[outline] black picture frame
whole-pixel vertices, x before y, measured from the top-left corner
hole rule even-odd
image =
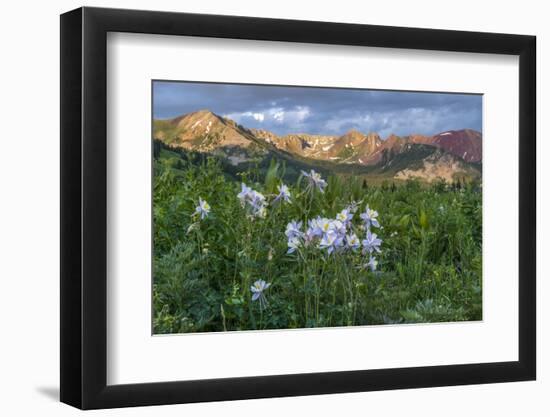
[[[82,409],[89,409],[321,394],[532,380],[536,378],[536,83],[536,38],[532,36],[288,20],[83,7],[61,15],[61,333],[61,401]],[[327,44],[516,55],[519,59],[519,327],[519,361],[504,362],[265,376],[107,386],[107,180],[106,99],[107,95],[106,50],[107,32],[119,32]]]

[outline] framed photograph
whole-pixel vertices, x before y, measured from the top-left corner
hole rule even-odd
[[[535,37],[530,36],[227,16],[90,8],[81,8],[61,15],[61,402],[86,409],[534,380],[536,375]]]

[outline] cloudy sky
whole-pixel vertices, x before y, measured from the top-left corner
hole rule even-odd
[[[432,135],[447,130],[469,128],[481,131],[482,121],[482,95],[431,93],[420,93],[355,89],[296,87],[155,81],[153,85],[153,118],[170,118],[202,109],[207,109],[219,115],[228,117],[249,128],[259,128],[269,130],[279,135],[290,133],[300,133],[340,135],[353,128],[363,132],[377,132],[384,138],[393,133],[400,135],[416,134]]]

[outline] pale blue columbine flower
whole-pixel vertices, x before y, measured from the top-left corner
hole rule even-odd
[[[321,175],[312,169],[309,174],[306,172],[302,170],[301,172],[303,176],[307,178],[309,182],[309,186],[312,187],[317,187],[321,193],[323,193],[326,186],[327,186],[327,182],[326,181],[322,179]]]
[[[287,185],[283,184],[278,186],[278,189],[279,193],[273,202],[275,202],[281,199],[286,202],[290,202],[291,196],[290,192]]]
[[[317,237],[321,237],[323,233],[321,225],[321,216],[320,218],[319,216],[314,219],[312,219],[308,220],[308,229],[306,230],[305,237],[306,243],[308,243],[312,241]]]
[[[356,213],[356,212],[358,209],[361,202],[352,201],[345,209],[346,210],[351,213]]]
[[[261,309],[268,304],[264,292],[269,288],[271,284],[261,279],[254,282],[250,289],[252,293],[252,301],[260,300],[259,301]]]
[[[359,239],[355,233],[351,233],[351,234],[346,235],[346,241],[347,247],[353,250],[358,250],[356,249],[360,248],[361,244]]]
[[[325,217],[323,217],[317,216],[316,218],[309,221],[308,224],[311,229],[311,235],[314,237],[321,237],[328,229],[330,224],[330,220]]]
[[[319,218],[317,221],[317,226],[319,229],[321,234],[325,234],[326,233],[333,228],[332,222],[331,219],[325,218]]]
[[[368,228],[369,230],[371,225],[375,227],[380,227],[380,225],[377,220],[376,218],[378,217],[378,212],[369,208],[369,206],[367,205],[364,213],[360,214],[360,218],[364,221],[365,227],[368,231]]]
[[[338,234],[345,232],[345,228],[344,224],[340,221],[326,218],[318,218],[316,226],[320,232],[320,234],[325,234],[330,231],[334,231]]]
[[[328,254],[330,254],[339,248],[343,246],[343,238],[334,230],[330,230],[324,234],[319,243],[319,248],[323,249],[327,249]]]
[[[195,208],[195,213],[200,215],[200,218],[203,219],[209,215],[211,208],[209,204],[206,201],[199,197],[199,205]]]
[[[242,206],[245,207],[247,203],[252,208],[252,214],[257,217],[265,218],[267,213],[266,208],[267,203],[264,195],[254,190],[242,183],[241,186],[241,192],[237,196],[240,201]]]
[[[290,254],[296,251],[301,245],[302,244],[300,238],[298,237],[291,237],[293,238],[289,238],[287,244],[288,247],[287,254]]]
[[[330,224],[330,220],[326,218],[322,218],[319,216],[315,218],[308,221],[308,229],[306,233],[311,239],[311,240],[316,237],[321,237],[325,231],[327,231]]]
[[[288,249],[287,253],[289,254],[294,252],[302,245],[301,238],[304,234],[301,230],[302,222],[291,221],[293,222],[288,223],[286,229],[285,234],[288,239],[287,245]]]
[[[252,189],[244,184],[245,183],[241,183],[241,191],[237,196],[243,206],[248,198],[249,198],[249,195],[252,191]]]
[[[320,220],[319,216],[318,218],[310,220],[309,219],[307,223],[308,227],[304,235],[304,238],[306,245],[312,242],[318,237],[321,237],[323,234],[319,225],[319,218]]]
[[[339,212],[336,216],[336,220],[340,221],[341,222],[346,226],[350,224],[353,217],[353,215],[350,210],[347,208]]]
[[[250,204],[256,212],[257,211],[259,210],[266,205],[265,196],[262,194],[254,190],[252,190],[248,195],[248,197]]]
[[[372,272],[375,272],[377,268],[378,262],[375,257],[371,256],[369,256],[369,260],[364,266],[365,268],[369,268]]]
[[[379,246],[381,245],[382,241],[382,240],[377,238],[377,235],[373,233],[372,234],[370,230],[367,230],[366,238],[362,241],[363,247],[365,252],[372,253],[375,251],[380,253],[380,249]]]
[[[290,239],[303,236],[303,233],[301,230],[302,224],[302,222],[290,221],[292,222],[288,223],[286,229],[285,234],[289,240]]]
[[[331,225],[332,230],[334,230],[340,237],[344,238],[346,233],[346,224],[338,220],[332,220]]]
[[[316,237],[322,238],[318,246],[323,249],[327,249],[329,254],[339,247],[343,246],[343,243],[346,231],[346,227],[341,221],[332,219],[318,217],[318,218],[310,222],[310,227],[306,233],[306,241],[308,242],[312,240]]]

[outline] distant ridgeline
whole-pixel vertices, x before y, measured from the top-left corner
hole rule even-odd
[[[207,155],[218,156],[228,174],[235,175],[252,167],[267,169],[273,159],[284,165],[285,177],[297,177],[301,170],[314,169],[327,174],[364,176],[375,181],[399,181],[414,179],[429,182],[442,179],[447,182],[480,180],[481,176],[482,146],[482,133],[469,129],[446,131],[433,136],[413,135],[399,137],[392,134],[383,141],[377,133],[364,134],[354,129],[341,136],[333,136],[302,134],[292,134],[280,136],[265,130],[246,128],[229,119],[217,115],[207,110],[202,110],[167,120],[153,120],[153,133],[156,158],[183,156],[199,159]]]

